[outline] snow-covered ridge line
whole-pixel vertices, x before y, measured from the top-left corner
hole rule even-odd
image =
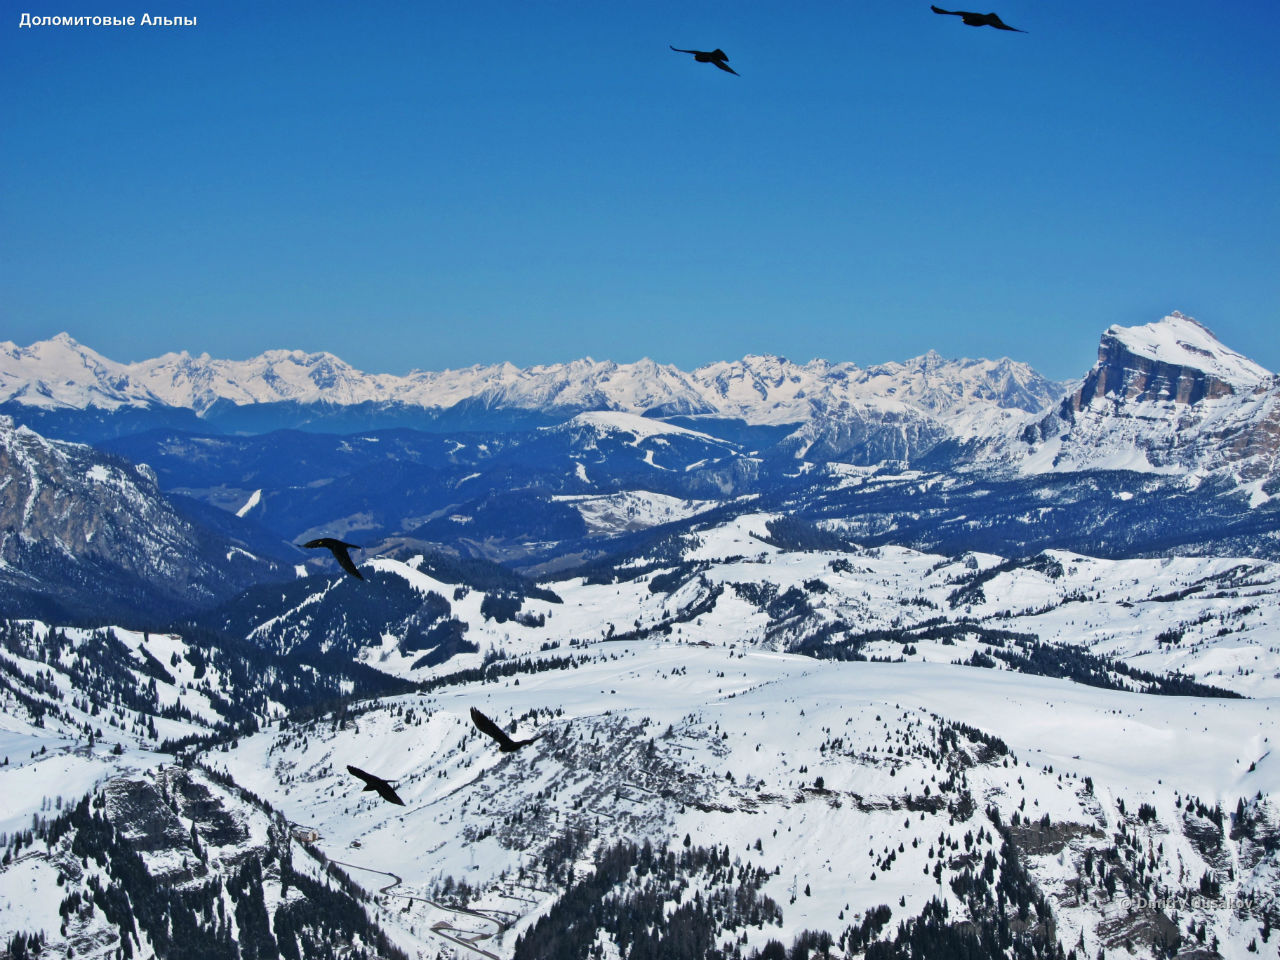
[[[753,423],[788,423],[851,407],[882,407],[934,416],[961,417],[993,409],[1038,412],[1058,396],[1061,386],[1043,378],[1028,365],[1010,360],[947,360],[932,352],[907,361],[861,368],[852,363],[816,359],[802,365],[775,356],[747,356],[741,360],[712,363],[690,371],[644,359],[630,364],[584,358],[566,363],[520,368],[508,363],[440,371],[413,371],[405,376],[364,373],[330,354],[275,349],[241,362],[182,352],[129,364],[109,360],[64,333],[26,347],[0,342],[0,400],[48,409],[72,409],[165,406],[190,409],[201,415],[219,401],[240,405],[279,402],[350,404],[388,403],[443,410],[465,401],[476,401],[489,408],[559,411],[601,410],[654,415],[712,415],[741,418]]]

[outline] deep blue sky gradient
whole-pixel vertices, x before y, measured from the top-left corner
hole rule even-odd
[[[0,337],[23,344],[64,331],[116,360],[136,360],[178,348],[239,359],[276,346],[331,351],[366,371],[400,372],[509,360],[522,365],[590,356],[626,361],[646,356],[687,367],[755,352],[876,363],[936,349],[947,356],[1012,356],[1060,379],[1084,372],[1106,325],[1146,323],[1179,308],[1273,371],[1280,368],[1280,5],[1273,1],[1145,4],[1065,0],[983,0],[1026,35],[970,28],[920,2],[638,2],[271,3],[197,0],[137,6],[76,0],[25,0],[0,16]],[[17,27],[21,11],[36,15],[181,14],[199,18],[195,28]],[[727,50],[740,79],[667,50],[668,45]]]

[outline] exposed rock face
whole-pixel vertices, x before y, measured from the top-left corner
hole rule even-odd
[[[1102,336],[1097,364],[1086,377],[1079,390],[1069,398],[1072,409],[1078,411],[1100,396],[1140,402],[1165,401],[1186,404],[1248,392],[1270,377],[1268,372],[1226,348],[1204,326],[1176,311],[1159,323],[1139,328],[1110,327]]]
[[[798,458],[815,461],[839,460],[860,465],[873,465],[891,461],[910,462],[924,455],[951,436],[943,424],[909,411],[894,413],[874,412],[863,409],[848,409],[831,416],[818,417],[803,425],[784,441],[784,446]]]
[[[158,614],[168,605],[209,603],[260,578],[273,576],[273,565],[182,517],[158,489],[153,472],[83,445],[48,441],[27,428],[15,428],[9,419],[0,417],[0,608],[8,616],[29,616],[61,611],[77,618],[124,614],[132,622],[150,608]]]

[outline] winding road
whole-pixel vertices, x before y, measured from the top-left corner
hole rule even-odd
[[[437,909],[480,920],[494,925],[496,930],[489,932],[458,927],[446,920],[437,921],[429,928],[440,937],[492,960],[502,960],[499,956],[478,946],[479,941],[490,939],[508,929],[519,915],[513,912],[496,910],[485,912],[450,905],[425,897],[391,892],[404,881],[401,877],[394,873],[334,859],[326,858],[328,863],[365,872],[373,873],[391,878],[391,882],[377,890],[381,894],[425,903]],[[527,898],[513,896],[508,898],[535,903]]]

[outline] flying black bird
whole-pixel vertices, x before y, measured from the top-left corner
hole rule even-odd
[[[349,554],[349,549],[361,549],[358,545],[350,544],[334,538],[325,537],[311,540],[301,546],[310,549],[324,548],[329,550],[342,568],[351,575],[359,579],[364,579]]]
[[[499,749],[503,752],[512,752],[539,739],[541,734],[528,739],[515,741],[493,721],[473,706],[470,711],[471,719],[478,729],[492,738],[499,744]]]
[[[693,54],[695,61],[713,64],[720,69],[740,77],[738,73],[727,65],[728,57],[720,48],[710,52],[694,50],[685,50],[669,45],[673,51]]]
[[[962,11],[949,11],[931,5],[931,10],[937,14],[955,15],[961,17],[963,23],[972,26],[990,26],[998,29],[1015,32],[1028,32],[1006,25],[995,12],[985,14]]]
[[[366,772],[349,764],[346,769],[353,775],[365,783],[364,791],[374,790],[384,799],[391,803],[399,805],[405,805],[403,801],[392,787],[389,782],[375,775]]]

